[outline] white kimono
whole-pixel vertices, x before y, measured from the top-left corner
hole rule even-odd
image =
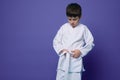
[[[69,73],[80,73],[84,70],[82,62],[82,57],[84,57],[93,47],[94,46],[93,41],[94,41],[93,37],[91,33],[87,27],[88,26],[86,26],[82,24],[77,25],[74,29],[69,23],[65,23],[65,24],[61,26],[56,35],[53,41],[53,46],[56,52],[59,56],[59,60],[57,70],[58,71],[56,79],[59,80],[80,80],[77,76],[71,77],[71,79],[68,78],[70,77]],[[81,53],[81,54],[82,55],[77,58],[74,58],[70,55],[74,53],[71,53],[72,50],[76,50],[74,49],[79,49]],[[65,55],[66,52],[64,52],[60,54],[60,52],[62,49],[66,49],[70,51]]]

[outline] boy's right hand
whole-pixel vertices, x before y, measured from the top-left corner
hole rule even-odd
[[[66,53],[70,52],[66,49],[64,49],[59,52],[61,53]]]

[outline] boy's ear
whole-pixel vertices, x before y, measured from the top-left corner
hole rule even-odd
[[[80,20],[82,16],[80,16],[79,18]]]
[[[81,14],[80,19],[82,16]]]

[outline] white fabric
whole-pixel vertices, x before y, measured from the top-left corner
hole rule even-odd
[[[70,58],[71,54],[69,53],[61,53],[65,55],[61,56],[61,59],[58,65],[61,66],[62,66],[62,71],[64,71],[64,76],[65,80],[67,80],[69,71],[70,63]],[[63,62],[64,60],[64,64]],[[60,68],[60,70],[61,70],[61,69]]]
[[[81,78],[82,74],[80,73],[69,73],[68,75],[68,79],[66,80],[81,80]]]
[[[86,26],[82,24],[80,24],[74,28],[72,28],[72,27],[69,23],[65,23],[67,24],[62,25],[58,32],[57,33],[53,41],[53,46],[56,52],[60,57],[59,56],[58,68],[56,69],[60,70],[65,71],[67,75],[68,72],[79,72],[83,71],[84,67],[83,69],[82,58],[83,57],[93,48],[94,44],[93,43],[94,40],[93,37],[91,33],[87,27],[88,26]],[[79,49],[82,54],[79,58],[74,58],[70,56],[72,50],[76,50],[74,49]],[[65,56],[65,53],[61,53],[59,52],[63,49],[65,49],[69,50],[69,54],[68,52]]]
[[[67,78],[65,78],[64,74],[65,76],[65,72],[61,70],[59,70],[57,71],[56,80],[82,80],[81,77],[82,79],[81,75],[82,77],[82,73],[73,73],[75,72],[71,73],[73,72],[68,73]]]
[[[56,80],[72,80],[73,79],[78,80],[82,79],[80,77],[80,72],[78,73],[79,72],[75,73],[77,72],[73,72],[75,74],[71,74],[73,73],[71,72],[69,72],[71,59],[70,57],[72,56],[72,53],[68,52],[70,53],[66,52],[63,52],[65,53],[62,53],[60,62],[59,62],[58,66],[62,66],[62,70],[60,69],[56,70],[58,71],[57,75],[58,73],[57,78]],[[64,63],[63,64],[63,62],[64,62]],[[64,79],[61,79],[62,78]],[[77,79],[75,79],[75,78],[76,78]]]

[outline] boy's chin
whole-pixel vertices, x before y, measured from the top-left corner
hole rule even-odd
[[[72,27],[76,27],[78,24],[71,24]]]
[[[72,27],[76,27],[78,25],[71,25]]]

